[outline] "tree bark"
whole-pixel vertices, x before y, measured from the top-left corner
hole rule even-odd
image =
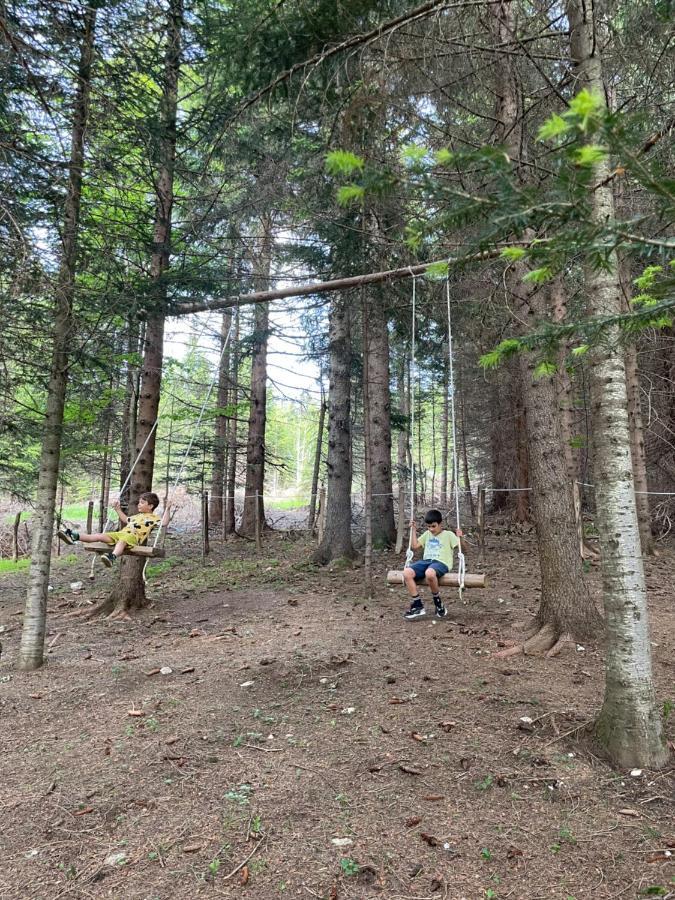
[[[164,274],[170,265],[172,212],[174,197],[174,181],[178,87],[181,59],[181,37],[183,13],[183,0],[170,0],[167,17],[162,101],[160,115],[161,138],[159,148],[159,165],[156,183],[155,211],[153,233],[153,249],[150,268],[150,312],[145,331],[136,435],[135,466],[131,483],[129,513],[135,513],[139,496],[144,492],[152,490],[154,469],[156,434],[155,424],[158,415],[161,385],[166,297]],[[143,578],[144,560],[124,555],[121,560],[120,580],[99,611],[116,609],[125,612],[148,605]]]
[[[351,330],[349,297],[340,296],[331,306],[329,325],[329,425],[327,467],[326,525],[321,542],[314,555],[315,562],[323,564],[342,558],[353,559],[354,553],[351,531],[351,495],[352,473],[351,448]]]
[[[600,541],[604,604],[607,627],[605,696],[595,729],[598,740],[615,765],[660,767],[667,763],[668,752],[653,686],[646,588],[640,544],[632,467],[624,357],[620,349],[618,327],[609,326],[602,343],[592,350],[592,382],[591,391],[594,420],[594,451],[596,495],[596,517]],[[583,0],[567,0],[566,9],[570,27],[571,56],[575,65],[579,88],[585,87],[598,98],[605,99],[600,48],[591,6]],[[586,288],[592,312],[596,315],[618,315],[622,309],[617,255],[610,252],[606,268],[587,267]],[[611,185],[611,164],[606,160],[595,165],[591,220],[600,227],[615,217],[614,200]]]
[[[411,474],[409,463],[409,445],[410,435],[408,423],[410,414],[408,389],[406,383],[406,369],[405,360],[401,356],[397,374],[397,386],[400,406],[401,420],[406,424],[402,426],[397,439],[397,473],[398,493],[396,553],[401,553],[407,531],[408,520],[406,516],[406,490]]]
[[[120,464],[120,489],[125,483],[133,466],[138,414],[138,402],[140,387],[140,368],[133,360],[139,353],[144,337],[144,328],[142,331],[134,311],[128,324],[127,337],[127,354],[128,354],[122,427],[122,434]],[[129,486],[119,498],[124,509],[128,509]]]
[[[43,664],[46,627],[47,599],[51,560],[51,550],[68,374],[68,352],[73,340],[73,307],[77,261],[85,140],[90,104],[91,68],[93,56],[96,19],[96,9],[89,7],[85,10],[73,114],[68,184],[63,213],[62,236],[62,253],[55,293],[55,321],[52,336],[52,353],[38,477],[36,526],[33,531],[29,577],[19,656],[19,667],[24,670],[36,669]]]
[[[371,465],[372,509],[372,546],[377,549],[393,546],[396,536],[396,530],[394,518],[391,454],[391,405],[389,359],[389,335],[385,301],[381,291],[377,290],[370,293],[367,313],[368,319],[365,331],[369,339],[366,352],[367,368],[364,384],[364,405],[368,406],[368,449]],[[365,405],[366,392],[369,402]]]
[[[232,311],[223,311],[221,330],[221,355],[219,367],[217,394],[217,400],[218,412],[215,419],[215,434],[210,495],[210,508],[209,517],[212,525],[219,524],[223,521],[225,477],[225,465],[228,419],[226,412],[229,398],[230,342],[228,348],[224,349],[230,335],[232,326]]]
[[[319,478],[321,463],[323,444],[324,428],[327,405],[323,393],[323,384],[321,388],[322,393],[319,414],[316,443],[311,486],[310,506],[308,520],[308,528],[311,534],[314,532],[316,523],[316,514]]]
[[[243,513],[239,531],[243,536],[255,537],[257,519],[264,528],[265,520],[264,505],[265,451],[266,409],[267,393],[267,352],[269,333],[269,305],[259,303],[255,308],[254,329],[252,344],[251,378],[246,467],[246,480]],[[267,213],[261,220],[260,249],[254,262],[254,273],[257,280],[268,281],[271,270],[272,242],[272,219]]]
[[[534,518],[541,576],[541,598],[536,620],[537,631],[524,645],[525,652],[557,651],[563,640],[586,639],[600,630],[601,621],[584,581],[582,563],[578,550],[573,500],[566,468],[558,413],[555,379],[550,376],[538,377],[535,371],[537,360],[535,354],[523,352],[518,357],[519,376],[516,380],[522,400],[522,414],[519,420],[519,487],[530,487],[529,494],[522,490],[518,495],[519,507],[529,505]],[[519,122],[519,87],[512,59],[504,54],[497,67],[500,96],[497,111],[500,133],[512,158],[521,158],[521,130]],[[516,262],[505,274],[505,284],[512,297],[510,304],[517,310],[520,328],[528,330],[541,320],[551,316],[552,296],[544,289],[527,287],[523,281],[528,269],[523,262]],[[499,2],[492,9],[495,20],[495,36],[501,41],[515,33],[514,8],[509,2]]]
[[[238,379],[239,363],[240,314],[235,309],[234,336],[230,382],[230,395],[232,407],[232,415],[230,419],[227,435],[227,455],[228,465],[226,487],[225,530],[226,535],[234,534],[236,525],[236,515],[235,498],[238,449],[237,439],[238,433],[238,419],[239,385]]]

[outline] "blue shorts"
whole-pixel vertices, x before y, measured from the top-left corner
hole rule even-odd
[[[443,563],[436,560],[420,560],[409,565],[405,568],[411,568],[415,573],[415,581],[417,582],[424,581],[427,569],[432,568],[437,574],[439,578],[448,573],[450,569]]]

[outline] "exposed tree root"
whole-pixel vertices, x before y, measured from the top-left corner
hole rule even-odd
[[[101,616],[108,616],[114,608],[114,603],[111,598],[107,598],[99,604],[99,605],[88,611],[87,618],[92,619]]]
[[[110,621],[132,621],[132,617],[127,609],[119,608],[112,611],[106,618]]]
[[[559,633],[552,624],[548,623],[542,626],[534,626],[528,633],[524,641],[499,651],[492,656],[497,659],[504,659],[521,654],[526,655],[539,655],[543,654],[548,658],[556,657],[569,646],[576,644],[570,633]]]

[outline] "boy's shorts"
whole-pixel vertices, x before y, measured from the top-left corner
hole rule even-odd
[[[436,560],[421,560],[415,562],[405,568],[411,568],[415,573],[415,582],[424,581],[427,569],[432,568],[437,574],[439,578],[448,573],[450,569],[443,563]]]
[[[128,546],[133,547],[137,546],[139,543],[137,535],[126,531],[119,531],[115,532],[106,532],[107,537],[113,540],[107,542],[114,544],[121,540],[125,542]]]

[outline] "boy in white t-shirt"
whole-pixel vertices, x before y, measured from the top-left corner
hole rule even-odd
[[[453,569],[454,549],[460,546],[461,530],[456,533],[444,529],[442,513],[436,509],[430,509],[425,516],[425,522],[429,528],[417,539],[415,519],[411,520],[411,550],[423,549],[423,559],[406,566],[403,571],[404,582],[411,598],[411,605],[404,615],[407,620],[414,620],[425,616],[426,611],[418,590],[417,583],[425,580],[431,590],[435,608],[435,613],[438,618],[447,617],[447,611],[440,597],[438,579]]]

